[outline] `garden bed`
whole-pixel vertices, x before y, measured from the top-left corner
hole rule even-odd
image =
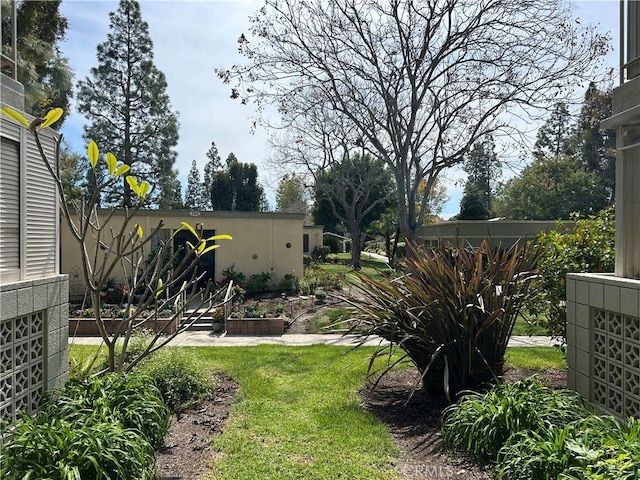
[[[69,318],[69,335],[72,337],[82,337],[101,336],[94,318]],[[166,334],[172,334],[178,329],[178,318],[160,318],[159,319],[145,323],[145,329],[150,329],[156,332],[161,331]],[[117,318],[105,318],[104,324],[108,334],[114,334],[120,324],[121,319]]]
[[[227,321],[227,328],[226,326],[227,335],[281,335],[284,333],[285,325],[285,318],[229,318]]]

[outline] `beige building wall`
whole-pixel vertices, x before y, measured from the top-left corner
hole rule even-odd
[[[540,233],[556,229],[557,221],[532,221],[510,220],[488,221],[467,221],[455,221],[432,224],[422,226],[417,236],[426,246],[435,247],[448,244],[456,244],[461,241],[466,242],[473,247],[478,247],[484,239],[489,239],[491,248],[501,247],[509,247],[517,242],[522,247],[526,241],[534,239]],[[569,230],[574,226],[574,222],[564,221],[565,228]]]
[[[309,254],[313,251],[315,247],[323,245],[323,230],[325,228],[321,225],[304,225],[303,230],[303,235],[307,235],[308,243],[307,247],[303,253],[305,254]]]
[[[228,234],[234,238],[230,241],[220,241],[221,247],[215,250],[215,280],[219,281],[223,279],[222,271],[234,264],[235,271],[244,273],[247,278],[251,275],[268,271],[272,276],[272,282],[277,283],[284,275],[293,273],[300,278],[303,273],[303,230],[304,214],[260,212],[238,212],[218,211],[202,212],[197,216],[191,216],[188,210],[145,210],[138,213],[135,222],[143,228],[145,236],[156,229],[160,221],[164,222],[162,228],[173,231],[181,227],[181,222],[187,222],[195,228],[197,224],[202,224],[203,231],[214,230],[216,234]],[[63,223],[61,228],[62,238],[62,272],[70,274],[72,282],[81,267],[80,250],[67,225]],[[124,216],[122,212],[117,212],[109,223],[115,230],[121,226]],[[99,215],[103,222],[109,210],[100,210]],[[122,271],[118,271],[112,276],[121,281]]]

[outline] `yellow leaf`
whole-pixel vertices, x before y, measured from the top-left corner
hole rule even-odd
[[[138,192],[139,197],[145,197],[148,193],[150,189],[150,185],[147,181],[143,181]]]
[[[88,158],[93,169],[97,164],[99,152],[97,145],[92,139],[88,144],[87,151]]]
[[[200,240],[196,248],[196,251],[197,255],[201,255],[202,251],[205,249],[206,245],[206,241],[204,240]]]
[[[159,297],[163,290],[163,283],[162,279],[159,279],[158,282],[158,288],[156,292],[156,298]]]
[[[189,246],[191,250],[195,250],[193,249],[195,248],[193,244],[190,243],[192,242],[187,241],[185,242],[187,246]]]
[[[25,117],[20,113],[13,109],[9,107],[2,107],[1,110],[4,114],[10,117],[24,125],[25,127],[29,128],[29,123]]]
[[[106,163],[109,171],[109,175],[114,176],[115,174],[117,164],[117,160],[114,154],[110,152],[107,152],[106,157]]]
[[[123,164],[116,170],[114,175],[117,177],[118,176],[120,176],[130,170],[130,166],[125,164]]]
[[[231,236],[226,234],[221,234],[219,235],[215,235],[210,237],[206,239],[207,241],[226,240],[233,240]]]
[[[181,222],[182,227],[187,229],[188,230],[197,238],[199,238],[199,237],[195,230],[191,225],[186,222]]]
[[[209,252],[210,251],[220,247],[220,245],[212,245],[208,247],[201,252],[200,255],[203,255]]]
[[[142,238],[143,236],[143,230],[141,226],[139,225],[137,225],[137,229],[136,230],[139,237]]]
[[[139,195],[140,188],[135,177],[131,176],[126,176],[126,180],[131,189],[138,195]]]
[[[51,110],[45,115],[44,121],[40,126],[41,129],[45,128],[51,125],[61,118],[63,114],[63,109],[58,107]]]

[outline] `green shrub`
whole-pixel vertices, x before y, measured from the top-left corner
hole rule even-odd
[[[278,290],[282,292],[286,292],[295,293],[299,290],[299,281],[298,277],[293,274],[285,274],[278,284]]]
[[[107,420],[122,423],[124,428],[135,429],[145,436],[154,448],[159,446],[168,428],[170,420],[170,413],[163,401],[162,397],[152,378],[141,375],[110,373],[98,378],[76,382],[69,382],[65,388],[54,392],[42,410],[50,417],[62,418],[79,424],[90,423],[98,423]]]
[[[385,278],[379,280],[360,274],[360,293],[351,332],[365,338],[373,334],[383,338],[390,343],[380,348],[376,354],[402,350],[407,358],[417,367],[427,388],[434,393],[444,393],[451,400],[456,393],[465,389],[474,389],[488,382],[492,382],[502,374],[506,347],[521,306],[527,298],[530,280],[533,276],[531,256],[515,247],[508,251],[494,251],[485,242],[474,252],[461,247],[445,247],[428,251],[411,248],[401,265],[405,275],[397,279]]]
[[[251,275],[246,284],[246,292],[251,294],[264,292],[268,290],[270,277],[270,274],[266,272],[260,272],[262,273]]]
[[[470,452],[477,461],[484,463],[495,461],[500,450],[509,438],[520,431],[543,432],[552,427],[563,427],[578,418],[585,416],[588,412],[582,400],[577,395],[550,389],[540,383],[534,376],[520,382],[495,386],[485,394],[473,393],[466,394],[456,403],[444,410],[442,417],[442,430],[443,440],[447,449],[463,448]]]
[[[318,303],[322,303],[326,300],[327,296],[326,292],[320,289],[316,289],[315,292],[315,297],[318,302]]]
[[[233,281],[235,285],[244,286],[246,279],[244,273],[235,271],[235,264],[231,265],[222,272],[224,282],[227,283],[230,281]]]
[[[192,352],[186,350],[168,347],[155,353],[147,359],[136,370],[152,378],[158,387],[164,401],[171,411],[176,412],[182,411],[197,402],[203,399],[213,386],[211,378],[203,369]]]
[[[521,432],[511,437],[499,454],[495,477],[499,480],[520,480],[524,478],[534,480],[558,479],[565,480],[606,480],[610,479],[623,480],[638,480],[640,473],[640,420],[631,418],[624,425],[609,416],[588,415],[563,427],[557,426],[535,432]]]
[[[96,478],[129,479],[133,478],[156,479],[154,449],[160,445],[169,425],[170,415],[152,379],[144,376],[111,373],[97,379],[69,382],[67,386],[49,394],[43,406],[34,418],[26,415],[2,432],[3,444],[0,473],[1,478],[47,478],[92,479]]]
[[[562,338],[566,338],[566,274],[574,272],[612,272],[614,268],[615,238],[614,212],[612,208],[601,211],[597,216],[581,219],[574,217],[576,224],[575,230],[567,233],[561,222],[554,230],[547,233],[541,233],[534,242],[539,250],[538,269],[541,276],[541,293],[529,306],[530,313],[540,318],[542,323],[548,330],[551,335]]]
[[[127,480],[131,479],[150,480],[157,478],[154,449],[144,437],[134,430],[124,428],[121,423],[111,421],[105,417],[104,421],[83,424],[60,417],[48,417],[40,414],[36,417],[25,416],[10,427],[3,435],[3,444],[0,457],[0,479],[15,480],[28,478],[37,479],[98,479]]]
[[[325,262],[329,254],[331,254],[331,248],[326,245],[318,246],[318,245],[314,247],[311,253],[311,257],[313,261],[320,262]]]

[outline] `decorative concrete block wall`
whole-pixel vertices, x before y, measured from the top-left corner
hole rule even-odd
[[[629,416],[640,417],[640,281],[618,277],[611,274],[568,274],[567,279],[567,319],[568,367],[567,384],[602,410],[621,418]]]
[[[57,275],[41,279],[24,281],[0,285],[0,418],[7,420],[15,419],[19,412],[24,411],[32,413],[39,405],[46,390],[64,385],[68,376],[68,280],[66,275]]]

